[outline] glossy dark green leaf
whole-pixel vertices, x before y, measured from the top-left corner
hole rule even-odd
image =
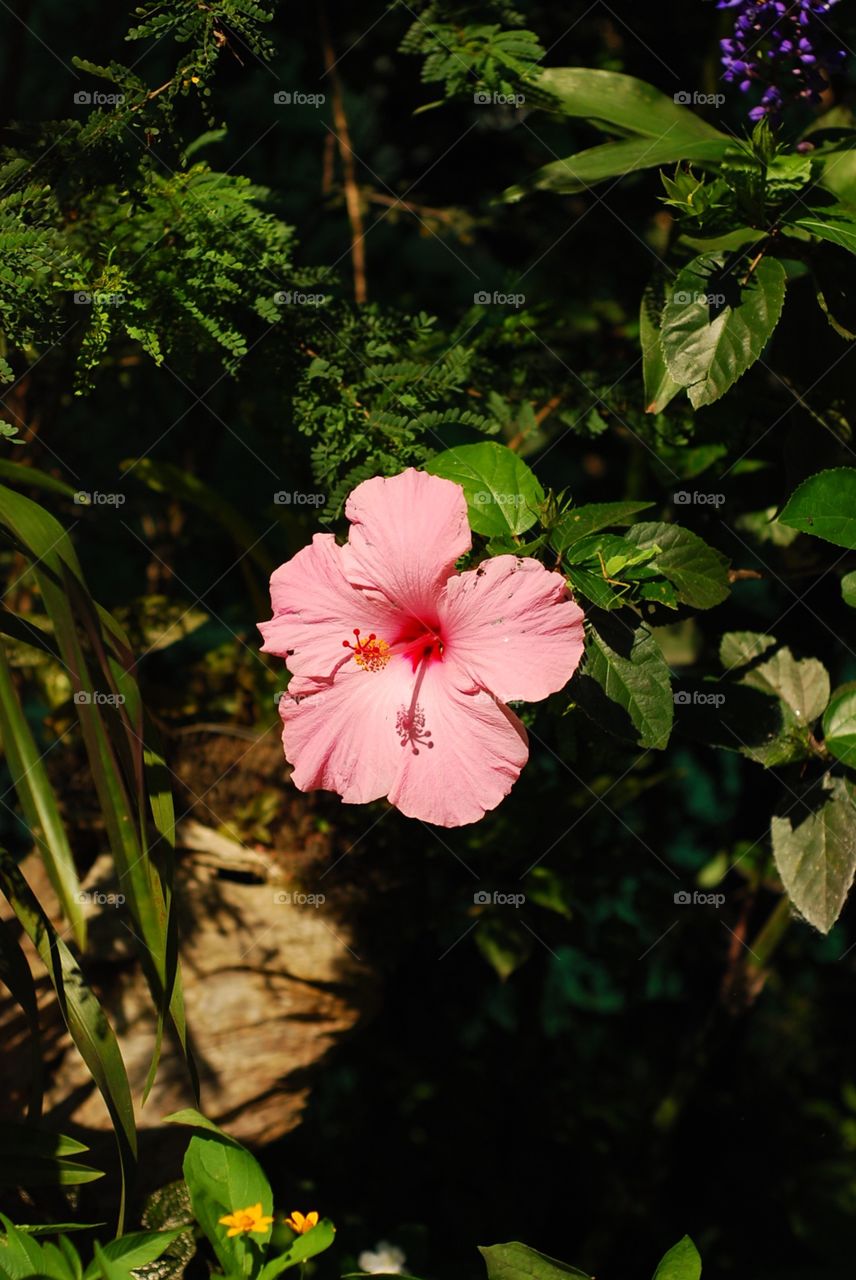
[[[507,188],[501,197],[508,202],[516,202],[536,189],[560,194],[571,194],[586,191],[608,179],[623,176],[630,173],[680,161],[715,162],[724,154],[728,142],[717,138],[683,138],[674,133],[668,133],[661,137],[635,137],[605,143],[546,164],[523,182]]]
[[[634,516],[654,505],[652,502],[633,502],[629,501],[591,504],[573,507],[565,513],[551,532],[550,541],[554,549],[561,553],[578,541],[591,534],[612,527],[621,527],[631,524]]]
[[[426,465],[426,471],[462,485],[467,501],[469,522],[474,531],[492,537],[522,534],[536,523],[545,495],[539,481],[518,455],[506,447],[493,441],[456,447],[434,457]]]
[[[744,284],[745,268],[731,267],[728,255],[718,253],[697,257],[678,274],[662,317],[661,344],[670,376],[686,389],[695,408],[717,401],[743,375],[760,356],[778,322],[784,302],[786,277],[782,264],[773,258],[763,258]]]
[[[602,610],[611,610],[622,606],[622,594],[607,582],[600,572],[584,566],[569,566],[566,573],[567,581],[575,598],[583,598]]]
[[[583,1280],[590,1280],[584,1272],[554,1259],[518,1242],[478,1248],[486,1263],[488,1280],[567,1280],[568,1276]]]
[[[37,468],[0,458],[0,480],[5,481],[13,485],[40,489],[73,499],[76,491],[68,484]]]
[[[597,615],[588,634],[583,665],[570,686],[572,697],[600,727],[644,747],[662,749],[667,745],[671,731],[674,710],[669,669],[650,629],[628,610]]]
[[[836,205],[822,209],[818,209],[795,219],[789,224],[800,228],[823,240],[847,250],[856,255],[856,219],[852,209],[842,205]]]
[[[697,1249],[689,1236],[684,1236],[661,1260],[654,1274],[654,1280],[700,1280],[702,1269],[701,1259]]]
[[[657,546],[659,550],[649,564],[674,585],[679,601],[697,609],[708,609],[722,602],[730,593],[728,558],[712,547],[691,531],[679,525],[649,522],[632,525],[626,536],[629,541],[641,547]]]
[[[676,134],[682,138],[700,138],[719,139],[726,145],[730,140],[673,96],[668,96],[646,81],[621,73],[584,67],[550,67],[543,70],[538,80],[538,89],[550,95],[564,115],[587,119],[604,126],[610,126],[621,133],[634,133],[657,139]]]
[[[44,1129],[37,1129],[35,1125],[0,1124],[0,1187],[75,1187],[82,1183],[90,1183],[104,1177],[104,1172],[73,1158],[90,1149],[73,1138]]]
[[[841,547],[856,549],[856,467],[839,467],[820,472],[804,481],[789,498],[779,517],[780,524],[816,536]]]
[[[273,1215],[273,1197],[267,1178],[252,1154],[225,1134],[198,1112],[185,1109],[166,1118],[169,1122],[189,1125],[196,1130],[190,1140],[183,1162],[183,1172],[194,1214],[222,1266],[229,1274],[248,1275],[259,1267],[262,1249],[270,1238],[270,1226],[262,1233],[246,1233],[229,1238],[220,1218],[260,1202],[264,1216]]]
[[[101,1257],[112,1263],[121,1264],[124,1269],[131,1271],[143,1267],[159,1258],[167,1248],[180,1234],[180,1228],[167,1231],[150,1231],[136,1232],[124,1235],[101,1246]],[[99,1273],[99,1262],[93,1261],[85,1270],[83,1280],[96,1280]]]
[[[666,299],[665,285],[661,279],[649,284],[643,293],[640,308],[640,343],[642,351],[643,378],[646,413],[658,413],[663,411],[671,401],[683,388],[670,376],[660,341],[662,314]]]
[[[826,709],[823,719],[823,728],[825,744],[831,754],[852,768],[856,766],[856,683],[848,683],[835,690]]]

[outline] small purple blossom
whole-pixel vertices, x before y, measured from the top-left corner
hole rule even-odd
[[[817,104],[829,83],[829,73],[837,69],[845,59],[845,50],[837,46],[824,18],[839,0],[717,0],[717,8],[739,10],[735,19],[733,35],[721,41],[724,80],[738,84],[744,93],[757,86],[763,90],[760,102],[748,113],[753,120],[778,116],[787,102],[801,100]]]

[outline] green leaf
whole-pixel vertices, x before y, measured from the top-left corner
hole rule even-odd
[[[598,725],[643,747],[662,749],[667,745],[672,726],[674,710],[669,669],[650,629],[631,612],[623,610],[595,617],[587,642],[583,666],[572,682],[570,691],[577,702]]]
[[[393,1275],[398,1280],[418,1280],[418,1278],[407,1273],[399,1272],[392,1273],[374,1272],[370,1273],[364,1272],[348,1272],[343,1274],[340,1280],[368,1280],[368,1277],[374,1277],[380,1280],[392,1280]]]
[[[586,1274],[573,1267],[554,1259],[518,1242],[509,1243],[478,1248],[486,1263],[488,1280],[564,1280],[569,1276],[584,1280],[589,1280]]]
[[[661,413],[682,388],[669,374],[660,340],[662,314],[665,304],[665,291],[662,279],[650,283],[643,293],[640,308],[640,342],[642,350],[645,413]]]
[[[273,1213],[273,1199],[270,1186],[262,1169],[250,1152],[205,1121],[203,1129],[191,1137],[183,1163],[183,1171],[194,1214],[226,1272],[247,1276],[257,1271],[262,1249],[270,1239],[270,1225],[264,1233],[247,1233],[228,1238],[226,1227],[220,1224],[219,1218],[261,1202],[265,1217]],[[195,1118],[190,1122],[197,1126],[205,1118],[191,1112]]]
[[[730,593],[727,557],[710,546],[690,530],[678,525],[661,523],[645,522],[633,525],[626,535],[629,541],[641,547],[659,546],[659,551],[650,562],[652,567],[669,580],[674,586],[680,601],[696,609],[708,609],[722,602]]]
[[[0,849],[0,885],[25,932],[37,950],[57,993],[59,1007],[75,1045],[83,1058],[105,1101],[116,1132],[123,1177],[129,1160],[136,1155],[136,1133],[133,1108],[127,1076],[115,1035],[99,1002],[87,984],[73,956],[40,907],[15,862],[5,850]]]
[[[821,210],[813,210],[810,214],[791,220],[787,220],[784,225],[796,226],[823,240],[836,245],[856,254],[856,221],[851,210],[842,205],[834,205]]]
[[[330,1220],[325,1218],[320,1220],[310,1231],[296,1237],[285,1253],[268,1261],[258,1274],[258,1280],[273,1280],[289,1268],[304,1262],[330,1247],[335,1237],[335,1228]]]
[[[170,1244],[182,1233],[180,1228],[168,1231],[146,1231],[127,1234],[111,1241],[101,1247],[102,1258],[112,1263],[121,1263],[123,1268],[129,1271],[145,1266],[159,1258]],[[95,1280],[99,1272],[99,1265],[94,1261],[85,1270],[83,1280]]]
[[[36,744],[17,695],[3,645],[0,643],[0,736],[13,782],[33,839],[79,948],[83,951],[86,941],[86,927],[81,905],[79,878],[55,796],[43,760],[43,753]]]
[[[727,696],[719,718],[729,737],[715,743],[736,750],[766,767],[772,767],[807,758],[814,753],[810,737],[811,726],[823,711],[829,697],[829,677],[823,665],[816,659],[797,660],[787,647],[778,647],[775,637],[755,632],[731,632],[722,637],[719,656],[729,680],[723,680],[718,687]]]
[[[856,549],[856,468],[840,467],[820,472],[806,480],[791,495],[779,517],[779,521],[787,526],[823,539],[841,547]]]
[[[171,866],[169,845],[161,840],[153,857],[145,813],[146,796],[141,781],[145,748],[143,707],[134,671],[134,657],[120,624],[92,600],[68,534],[45,508],[12,490],[0,485],[0,523],[33,561],[33,571],[53,628],[58,651],[77,695],[74,701],[94,783],[118,877],[140,946],[140,961],[158,1006],[158,1030],[154,1058],[156,1062],[167,1007],[180,1042],[189,1058],[187,1038],[170,903]],[[109,693],[109,706],[92,695]]]
[[[470,524],[474,531],[492,537],[522,534],[536,523],[538,510],[546,499],[542,487],[527,465],[511,450],[493,441],[456,447],[438,455],[426,463],[426,471],[462,485],[466,497]]]
[[[29,962],[12,930],[10,922],[0,922],[0,979],[20,1007],[27,1021],[30,1038],[30,1077],[28,1083],[28,1117],[32,1122],[40,1118],[43,1102],[43,1051],[37,995]],[[14,1165],[3,1159],[6,1149],[4,1143],[17,1126],[0,1125],[0,1185],[3,1185],[3,1169],[14,1171]],[[30,1125],[23,1127],[25,1133],[33,1133]]]
[[[623,571],[649,562],[656,554],[658,549],[654,547],[641,547],[622,535],[601,531],[574,542],[565,554],[566,561],[571,565],[589,562],[599,568],[609,577],[615,577]]]
[[[841,591],[844,602],[851,607],[856,608],[856,571],[845,574],[841,581]]]
[[[767,200],[773,202],[790,197],[794,193],[804,189],[811,182],[813,174],[813,156],[799,153],[780,153],[771,158],[766,167],[765,181]]]
[[[57,661],[61,661],[59,654],[48,630],[49,625],[40,617],[25,617],[0,606],[0,632],[9,636],[17,642],[29,645],[42,651]]]
[[[784,703],[800,726],[809,727],[823,712],[829,700],[830,684],[828,672],[820,661],[812,658],[796,660],[788,647],[781,647],[768,660],[747,669],[741,676],[741,684],[778,698]]]
[[[19,1230],[15,1226],[4,1214],[0,1213],[0,1221],[6,1234],[2,1255],[3,1268],[15,1280],[26,1280],[34,1275],[44,1273],[44,1256],[42,1246]]]
[[[575,597],[582,596],[600,609],[611,610],[622,605],[622,595],[608,583],[600,572],[581,566],[568,567],[567,579]]]
[[[102,1222],[94,1223],[64,1222],[62,1223],[38,1224],[17,1224],[18,1230],[35,1237],[51,1235],[70,1232],[95,1230],[106,1225]]]
[[[730,140],[685,106],[647,82],[625,74],[582,67],[553,67],[543,69],[536,86],[551,96],[562,113],[568,116],[587,119],[622,133],[638,134],[658,139],[671,133],[684,138],[713,138],[728,144]]]
[[[56,493],[67,498],[73,499],[76,491],[66,483],[36,468],[22,464],[0,459],[0,479],[8,481],[13,484],[41,489],[50,492]]]
[[[476,946],[484,958],[503,982],[525,963],[532,951],[533,943],[532,935],[520,928],[515,922],[496,915],[488,915],[480,920],[474,935]]]
[[[856,872],[856,794],[852,785],[844,779],[827,777],[825,793],[819,804],[795,826],[790,817],[772,817],[771,830],[774,859],[786,891],[797,911],[811,924],[823,933],[828,933],[839,916]]]
[[[759,633],[743,631],[726,633],[721,639],[719,656],[726,673],[739,669],[755,661],[778,643],[774,637]]]
[[[689,1236],[684,1236],[661,1260],[655,1272],[653,1280],[700,1280],[702,1269],[701,1259],[695,1246]]]
[[[204,1114],[193,1108],[185,1108],[163,1117],[163,1123],[171,1123],[204,1130],[219,1136],[226,1141],[234,1144],[234,1140],[214,1122],[207,1118]]]
[[[130,1270],[121,1263],[108,1258],[97,1240],[93,1246],[95,1262],[95,1269],[90,1278],[99,1277],[103,1280],[133,1280]]]
[[[830,700],[823,718],[823,728],[825,744],[830,753],[850,767],[856,767],[856,683],[851,682],[837,688]]]
[[[674,290],[663,312],[661,340],[668,371],[674,380],[686,388],[693,406],[697,408],[719,399],[760,356],[778,322],[784,302],[786,277],[782,264],[772,257],[762,259],[746,283],[739,283],[739,271],[730,268],[728,255],[719,253],[698,257],[680,272],[674,283]]]
[[[90,1149],[76,1139],[27,1124],[16,1124],[4,1122],[0,1124],[0,1159],[16,1159],[25,1154],[46,1158],[62,1158],[83,1153]]]
[[[525,180],[506,189],[502,194],[501,200],[511,203],[520,200],[535,189],[561,194],[570,194],[586,191],[607,179],[679,161],[715,162],[721,159],[728,143],[718,138],[687,138],[673,132],[661,137],[635,137],[602,144],[546,164]]]
[[[575,543],[595,532],[611,527],[622,527],[632,523],[632,517],[654,505],[652,502],[620,502],[589,504],[572,508],[564,514],[551,532],[550,541],[554,549],[561,554]]]

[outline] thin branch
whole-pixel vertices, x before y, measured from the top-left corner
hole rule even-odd
[[[360,197],[343,96],[342,84],[337,68],[337,62],[330,35],[325,4],[319,5],[319,19],[325,68],[331,82],[333,120],[342,163],[346,205],[351,231],[351,252],[354,280],[354,295],[357,303],[364,303],[367,299],[367,282],[364,240],[365,236]]]

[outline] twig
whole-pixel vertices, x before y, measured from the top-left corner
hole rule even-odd
[[[325,6],[321,4],[318,9],[326,74],[330,77],[332,92],[332,112],[338,146],[342,162],[346,205],[351,231],[351,252],[354,280],[354,295],[357,303],[364,303],[367,299],[367,283],[364,240],[365,236],[360,197],[343,96],[342,85],[336,66],[336,59],[330,35]]]
[[[535,417],[536,428],[541,426],[545,419],[561,405],[562,400],[562,396],[558,394],[552,397],[536,412]],[[520,449],[527,438],[527,433],[521,431],[514,436],[507,446],[510,450],[515,452]]]
[[[378,203],[391,208],[399,208],[416,216],[430,217],[439,221],[452,222],[455,214],[446,209],[429,206],[406,201],[398,197],[379,192],[372,192],[367,194],[366,199],[374,203]]]

